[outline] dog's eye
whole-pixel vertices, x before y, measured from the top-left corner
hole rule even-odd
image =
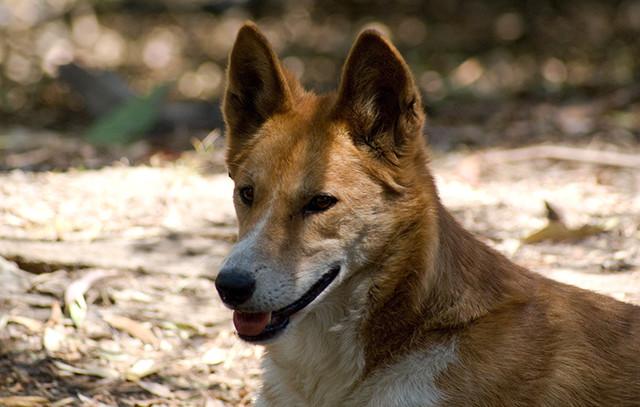
[[[326,211],[337,203],[337,198],[327,194],[320,194],[312,198],[309,202],[304,208],[304,213],[308,214]]]
[[[253,187],[249,186],[246,186],[239,189],[239,195],[242,201],[245,205],[250,205],[253,203],[254,197],[254,191]]]

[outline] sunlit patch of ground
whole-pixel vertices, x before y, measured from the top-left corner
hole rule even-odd
[[[0,174],[0,257],[0,273],[3,283],[0,294],[0,404],[43,405],[69,405],[92,402],[112,405],[249,406],[259,383],[258,360],[262,349],[241,343],[233,333],[229,312],[220,304],[211,279],[235,238],[229,181],[225,174],[203,175],[181,164],[158,167],[109,167],[96,171],[73,171],[62,173],[28,173],[17,171]],[[432,164],[443,200],[459,220],[482,239],[525,266],[550,277],[604,293],[624,301],[640,303],[640,171],[560,161],[534,160],[495,163],[474,152],[435,156]],[[600,224],[606,231],[579,241],[545,242],[524,246],[520,239],[545,225],[544,201],[556,205],[569,225]]]

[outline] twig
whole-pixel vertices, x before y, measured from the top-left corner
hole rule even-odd
[[[634,168],[640,169],[640,154],[629,154],[611,151],[601,151],[589,149],[572,147],[553,145],[543,145],[541,146],[534,146],[502,151],[498,151],[482,153],[482,161],[493,163],[501,163],[543,159],[563,161],[570,161],[608,166]]]

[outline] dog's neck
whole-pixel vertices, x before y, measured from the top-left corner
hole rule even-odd
[[[444,207],[440,204],[439,217],[439,245],[438,256],[433,266],[438,282],[430,290],[425,306],[433,323],[448,327],[467,324],[483,316],[506,302],[517,301],[526,289],[527,281],[536,277],[513,263],[501,254],[481,242],[461,226]]]
[[[478,240],[462,227],[436,198],[432,207],[416,215],[414,236],[406,236],[403,243],[409,247],[394,248],[394,253],[409,253],[401,263],[391,255],[387,270],[380,270],[381,275],[394,279],[393,285],[388,283],[385,292],[370,295],[372,312],[362,325],[362,335],[365,339],[366,369],[367,374],[409,352],[418,343],[433,343],[450,339],[442,337],[441,332],[454,333],[507,302],[516,301],[524,294],[527,280],[535,277],[516,266],[503,256]],[[426,240],[420,233],[431,233]],[[422,242],[425,247],[411,247]]]

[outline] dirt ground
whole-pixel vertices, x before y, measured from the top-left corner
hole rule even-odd
[[[17,169],[0,173],[0,400],[0,405],[15,406],[49,405],[128,406],[250,406],[259,381],[259,347],[245,345],[236,338],[230,321],[231,313],[220,304],[212,279],[235,238],[234,214],[230,200],[232,185],[219,164],[216,171],[202,172],[186,161],[155,162],[145,165],[116,164],[97,170],[70,170],[62,172],[29,172]],[[509,149],[482,149],[434,153],[432,164],[443,201],[469,230],[519,263],[552,278],[611,295],[619,300],[640,303],[640,170],[624,165],[601,165],[559,157],[519,156]],[[522,244],[522,239],[546,225],[545,200],[561,211],[568,227],[597,226],[601,232],[576,240]],[[580,147],[598,152],[601,157],[607,149],[638,157],[640,147],[583,143]]]

